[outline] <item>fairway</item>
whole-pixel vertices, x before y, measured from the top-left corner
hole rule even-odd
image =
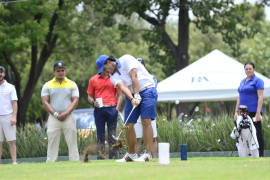
[[[101,179],[146,179],[158,179],[162,180],[169,179],[228,179],[261,179],[270,179],[270,158],[236,158],[238,157],[230,158],[206,158],[190,158],[186,161],[181,161],[175,158],[169,160],[171,161],[169,165],[159,165],[158,159],[154,159],[152,162],[146,163],[137,162],[121,163],[117,163],[112,160],[93,160],[88,163],[76,162],[68,162],[68,161],[52,163],[28,163],[16,165],[4,164],[0,165],[0,170],[1,174],[0,179],[28,179],[75,179],[94,179],[92,180]]]

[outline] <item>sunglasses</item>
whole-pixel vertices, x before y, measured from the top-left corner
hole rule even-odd
[[[116,62],[114,61],[116,61],[114,57],[113,56],[109,56],[107,59],[108,60]]]

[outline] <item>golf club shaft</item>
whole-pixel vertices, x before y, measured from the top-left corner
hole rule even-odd
[[[136,107],[137,106],[133,106],[133,107],[126,120],[123,126],[124,127],[128,121],[132,113]],[[118,140],[123,130],[122,128],[119,134],[116,139]]]

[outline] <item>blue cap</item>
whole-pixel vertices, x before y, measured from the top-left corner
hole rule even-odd
[[[111,56],[104,55],[100,55],[96,61],[96,66],[99,68],[98,73],[99,74],[101,74],[103,71],[104,66],[105,62],[109,59],[109,60],[114,61],[116,62],[117,68],[120,68],[121,67],[120,63],[118,59]]]
[[[56,62],[53,67],[54,67],[55,70],[57,67],[65,67],[65,64],[62,62]]]

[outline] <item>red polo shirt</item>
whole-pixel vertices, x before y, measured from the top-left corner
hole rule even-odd
[[[110,76],[109,76],[105,78],[98,74],[97,74],[90,78],[88,87],[87,94],[92,95],[96,98],[102,98],[103,104],[110,105],[116,105],[116,92],[120,91],[120,89],[116,88],[113,87],[115,86],[111,83],[110,79]]]

